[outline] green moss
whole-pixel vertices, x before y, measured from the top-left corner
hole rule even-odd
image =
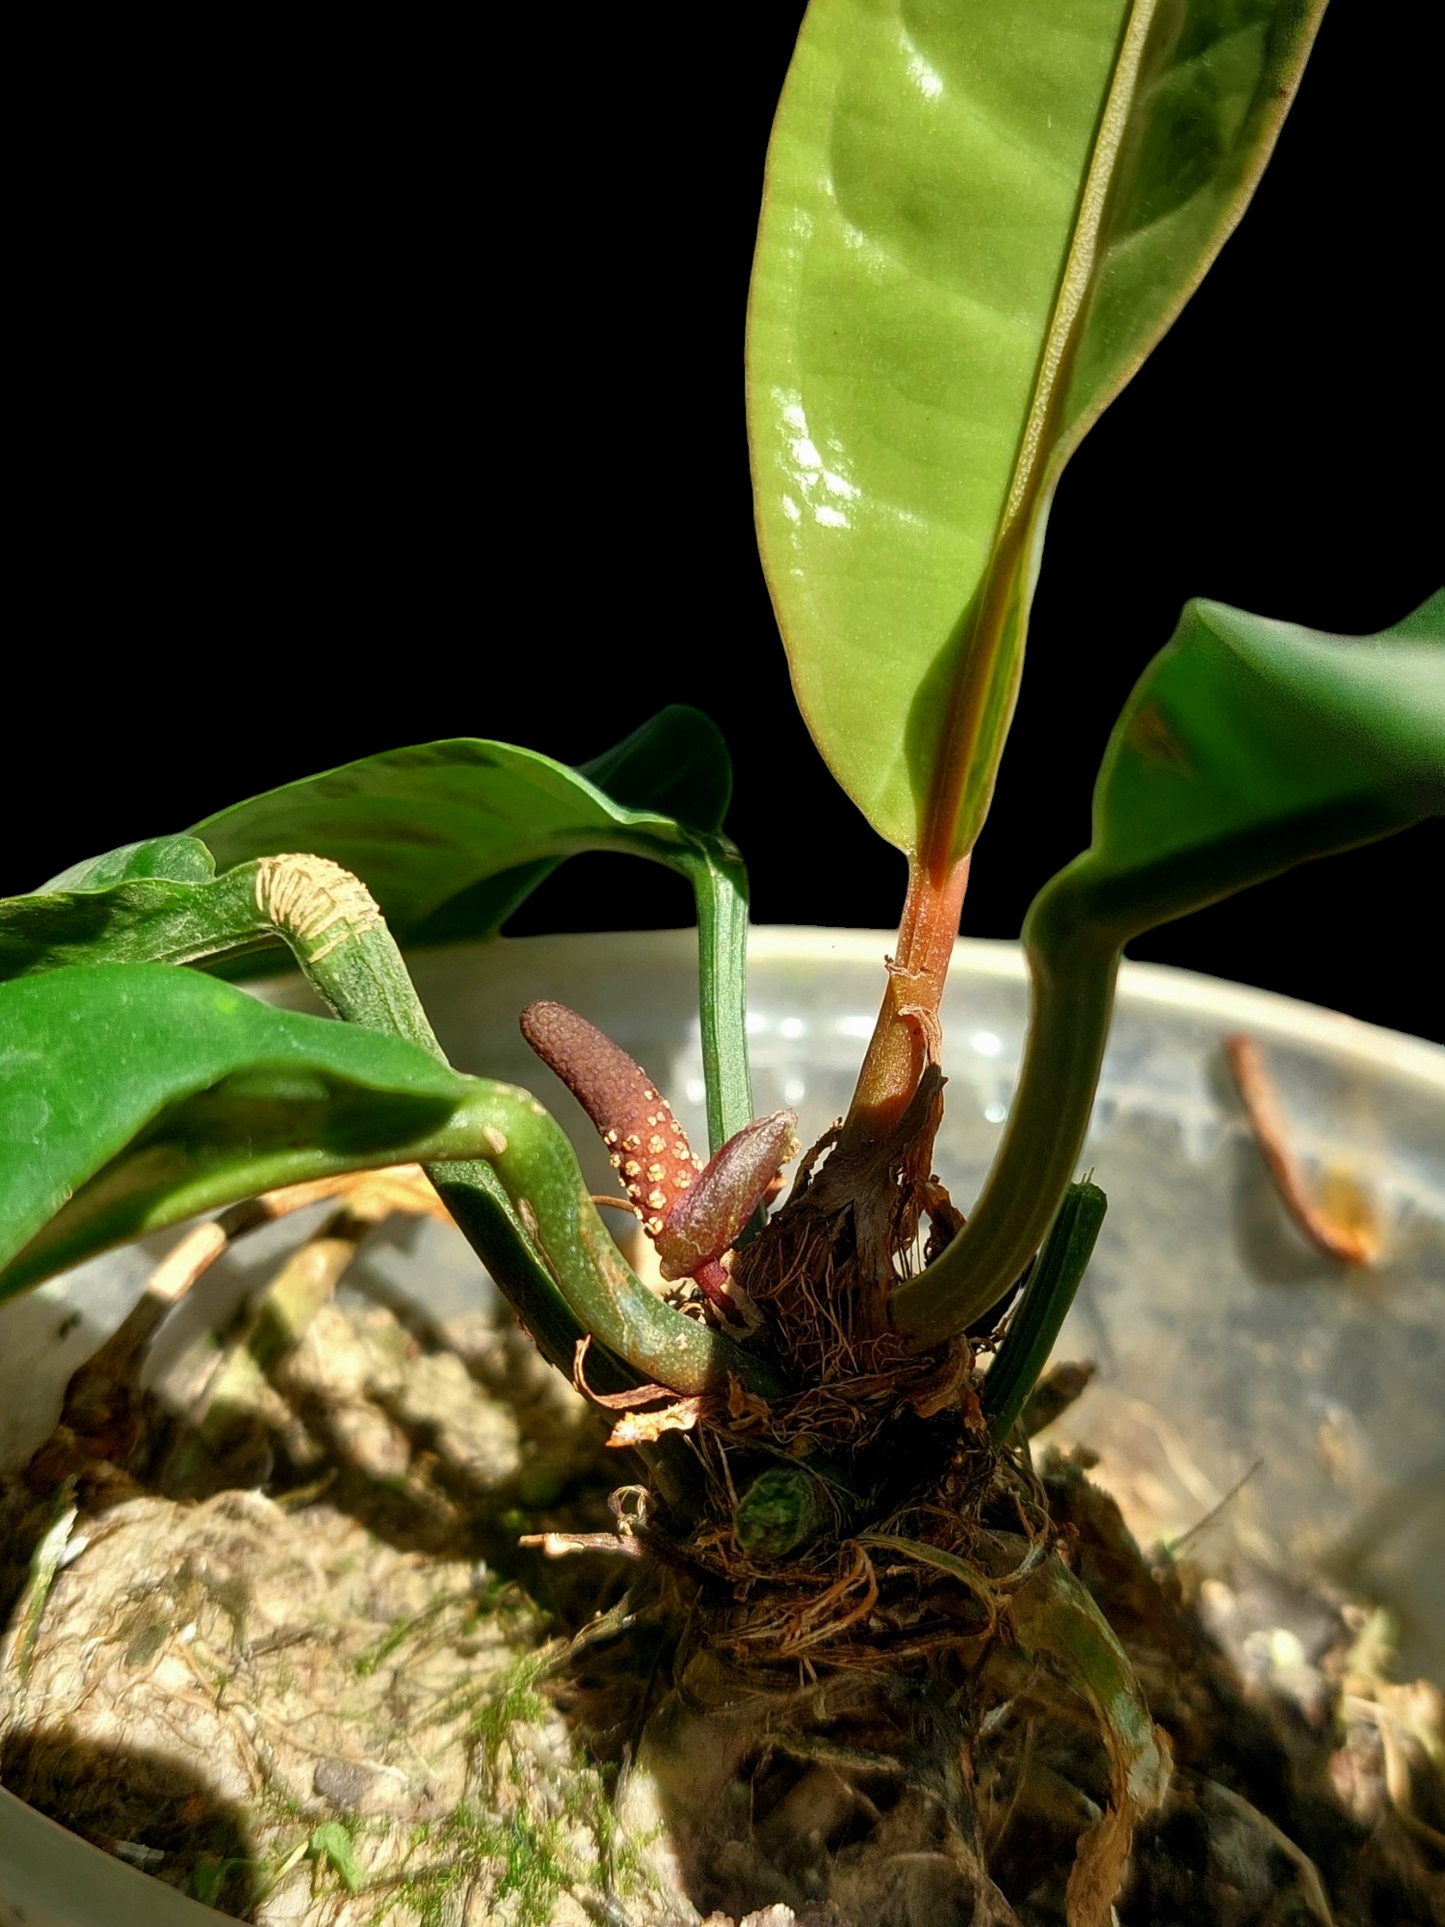
[[[648,1883],[639,1848],[622,1834],[610,1803],[602,1774],[584,1763],[566,1766],[551,1791],[561,1811],[544,1818],[529,1807],[530,1786],[523,1780],[521,1731],[546,1716],[547,1705],[537,1686],[554,1661],[553,1649],[520,1653],[498,1677],[476,1687],[465,1712],[467,1740],[472,1749],[481,1799],[463,1801],[444,1819],[419,1822],[409,1831],[407,1859],[413,1869],[389,1886],[383,1919],[394,1913],[414,1916],[420,1927],[441,1927],[454,1916],[458,1896],[480,1878],[492,1909],[507,1904],[519,1927],[548,1927],[562,1894],[636,1892]],[[579,1852],[579,1834],[591,1837]]]
[[[548,1927],[553,1917],[555,1899],[571,1886],[566,1871],[557,1855],[561,1842],[557,1823],[534,1824],[528,1816],[520,1813],[505,1830],[502,1873],[493,1896],[496,1903],[515,1895],[519,1900],[520,1927]]]
[[[408,1875],[395,1889],[394,1904],[414,1910],[421,1927],[441,1927],[448,1916],[447,1901],[457,1888],[475,1880],[481,1863],[489,1863],[496,1869],[488,1900],[494,1905],[514,1899],[518,1927],[550,1927],[557,1899],[575,1885],[566,1863],[565,1845],[559,1824],[549,1821],[537,1822],[523,1812],[504,1821],[463,1802],[443,1821],[421,1825],[411,1835],[413,1849],[429,1846],[441,1856],[439,1863]]]
[[[548,1668],[550,1656],[544,1652],[521,1654],[507,1670],[476,1713],[472,1727],[472,1738],[482,1749],[489,1763],[494,1761],[501,1743],[514,1723],[533,1721],[545,1715],[546,1705],[534,1689],[536,1681]]]
[[[429,1625],[450,1606],[457,1603],[457,1595],[440,1595],[417,1614],[393,1620],[381,1638],[352,1661],[353,1669],[359,1677],[369,1677],[414,1634]]]

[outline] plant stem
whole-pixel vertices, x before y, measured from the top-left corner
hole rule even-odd
[[[627,1266],[593,1206],[570,1143],[556,1122],[525,1090],[494,1084],[487,1093],[493,1123],[487,1160],[578,1325],[649,1380],[688,1396],[725,1388],[729,1373],[764,1397],[781,1390],[779,1378],[763,1360],[721,1333],[671,1309],[644,1287]],[[470,1166],[428,1166],[428,1173],[449,1205],[470,1187]],[[575,1359],[568,1356],[563,1367],[571,1377]],[[489,1233],[484,1260],[493,1265]],[[470,1212],[465,1194],[458,1201]],[[529,1308],[518,1307],[530,1321]]]
[[[710,1154],[718,1150],[753,1117],[746,1033],[746,965],[749,901],[747,872],[741,856],[725,836],[693,834],[693,848],[669,860],[693,888],[698,927],[699,1005]]]
[[[1008,1291],[1040,1246],[1073,1173],[1084,1142],[1107,1037],[1119,957],[1119,936],[1082,916],[1066,871],[1037,897],[1025,922],[1024,945],[1032,976],[1033,996],[1028,1040],[1008,1121],[985,1184],[966,1223],[935,1262],[892,1294],[891,1309],[895,1328],[918,1343],[931,1343],[964,1329]]]
[[[887,987],[844,1128],[841,1144],[847,1150],[860,1150],[886,1136],[912,1100],[926,1065],[938,1057],[941,1032],[938,1014],[969,876],[970,856],[932,868],[916,858],[910,861],[909,881],[895,958],[889,959]]]

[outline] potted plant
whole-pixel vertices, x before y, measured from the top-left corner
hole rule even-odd
[[[1044,1488],[1017,1428],[1103,1221],[1104,1190],[1077,1175],[1124,941],[1302,860],[1384,835],[1445,807],[1441,598],[1358,640],[1193,602],[1125,705],[1098,778],[1092,845],[1039,891],[1024,930],[1034,993],[1029,1043],[995,1166],[965,1217],[932,1172],[942,1090],[939,1010],[966,883],[1009,727],[1048,504],[1071,449],[1180,309],[1252,192],[1302,68],[1319,12],[1262,2],[1243,25],[1207,11],[1105,10],[1066,33],[1040,18],[1021,57],[1012,20],[926,19],[818,0],[803,30],[774,135],[748,336],[759,536],[804,715],[843,788],[910,864],[898,943],[850,1109],[769,1216],[777,1176],[796,1151],[787,1114],[752,1118],[744,1014],[745,873],[721,827],[730,775],[718,735],[697,711],[669,708],[580,773],[510,745],[461,739],[370,758],[217,812],[189,831],[112,851],[3,906],[6,1196],[0,1287],[18,1292],[113,1244],[278,1187],[417,1160],[549,1361],[617,1412],[648,1463],[647,1489],[621,1510],[615,1544],[673,1576],[656,1609],[692,1614],[683,1694],[706,1701],[741,1748],[760,1721],[791,1730],[825,1707],[832,1761],[913,1750],[939,1774],[1011,1699],[1021,1658],[1092,1713],[1092,1806],[1055,1815],[1058,1904],[1077,1927],[1108,1920],[1138,1823],[1166,1801],[1170,1752],[1119,1638],[1078,1568],[1110,1531],[1063,1475]],[[545,998],[527,1007],[524,1031],[596,1124],[671,1292],[640,1282],[603,1225],[562,1131],[528,1094],[447,1067],[401,952],[496,930],[559,860],[585,848],[635,852],[682,874],[696,900],[708,1152],[693,1152],[659,1086],[583,1018]],[[279,939],[342,1026],[256,1002],[226,983]],[[909,1893],[899,1906],[1011,1906],[968,1844],[970,1788],[948,1787],[953,1897]],[[682,1701],[666,1704],[648,1738],[661,1772],[687,1724]]]

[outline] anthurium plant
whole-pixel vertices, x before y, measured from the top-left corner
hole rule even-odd
[[[1161,1799],[1169,1766],[1120,1647],[1039,1516],[1017,1423],[1098,1236],[1109,1175],[1078,1172],[1124,943],[1300,861],[1381,837],[1445,808],[1445,594],[1369,637],[1331,635],[1209,601],[1190,601],[1119,715],[1097,782],[1091,845],[1038,891],[1022,932],[1033,985],[1029,1039],[1006,1129],[979,1197],[953,1201],[931,1169],[942,1096],[939,1000],[1013,711],[1050,502],[1067,459],[1186,303],[1248,203],[1304,69],[1321,0],[1088,0],[997,5],[813,0],[773,131],[748,318],[748,395],[759,542],[802,714],[838,782],[909,865],[900,931],[849,1114],[800,1160],[791,1116],[753,1117],[745,1029],[746,871],[721,827],[733,780],[723,740],[697,710],[665,708],[610,753],[574,770],[536,750],[464,737],[380,754],[235,804],[190,827],[93,858],[0,907],[0,1296],[24,1290],[102,1250],[282,1184],[418,1160],[544,1355],[599,1396],[654,1407],[655,1425],[635,1425],[657,1487],[643,1537],[698,1584],[702,1633],[741,1665],[925,1664],[1001,1621],[1075,1680],[1097,1714],[1110,1764],[1111,1806],[1080,1847],[1069,1903],[1079,1921],[1105,1919],[1136,1812]],[[578,1013],[541,1002],[518,1014],[530,1044],[580,1097],[661,1265],[662,1291],[641,1282],[603,1224],[564,1132],[526,1091],[450,1069],[407,974],[409,947],[490,936],[555,866],[583,850],[623,851],[679,871],[694,892],[709,1145],[693,1148],[651,1077]],[[339,1023],[258,1003],[239,980],[273,968],[286,949]],[[914,1645],[906,1631],[944,1587],[956,1601]]]

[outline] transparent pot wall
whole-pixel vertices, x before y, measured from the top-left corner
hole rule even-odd
[[[1178,1543],[1219,1572],[1241,1560],[1281,1594],[1280,1622],[1301,1577],[1333,1578],[1389,1607],[1398,1621],[1403,1666],[1445,1678],[1445,1398],[1445,1052],[1297,1003],[1178,972],[1127,966],[1086,1157],[1111,1201],[1103,1238],[1058,1353],[1096,1362],[1096,1380],[1047,1437],[1089,1446],[1140,1537]],[[415,974],[444,1046],[461,1068],[529,1084],[568,1126],[599,1192],[614,1179],[578,1107],[521,1044],[515,1016],[530,997],[554,997],[575,1005],[643,1061],[701,1146],[705,1137],[691,932],[521,941],[418,957]],[[811,1139],[845,1108],[879,997],[883,936],[765,929],[754,933],[750,1023],[757,1111],[793,1107]],[[1027,1011],[1023,965],[1011,945],[961,943],[945,1005],[947,1104],[938,1168],[965,1211],[988,1165],[1015,1079]],[[0,1313],[0,1374],[12,1464],[52,1422],[60,1382],[137,1291],[144,1260],[128,1252]],[[1235,1030],[1254,1037],[1277,1084],[1296,1150],[1316,1181],[1357,1195],[1379,1223],[1385,1252],[1377,1269],[1349,1268],[1312,1250],[1281,1210],[1227,1074],[1220,1039]],[[456,1234],[411,1222],[377,1244],[367,1264],[374,1286],[447,1316],[490,1289]],[[241,1249],[210,1289],[235,1295],[272,1258],[268,1232]],[[292,982],[267,993],[300,1005],[305,994]],[[215,1314],[214,1295],[181,1318]],[[72,1307],[83,1323],[57,1342]]]

